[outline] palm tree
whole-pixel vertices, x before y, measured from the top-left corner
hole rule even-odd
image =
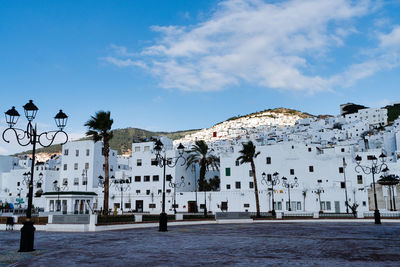
[[[196,141],[189,152],[189,155],[187,159],[187,169],[194,164],[199,164],[200,168],[200,174],[198,183],[199,187],[199,191],[207,191],[208,184],[205,178],[206,173],[210,168],[213,170],[218,170],[220,161],[219,158],[214,155],[212,155],[207,144],[206,144],[204,140]],[[206,203],[204,211],[205,215],[207,214]]]
[[[242,144],[243,148],[238,152],[242,155],[237,158],[237,160],[240,160],[240,164],[246,163],[250,163],[251,165],[252,173],[254,181],[254,188],[256,204],[257,217],[260,217],[260,206],[259,202],[258,189],[256,175],[254,159],[260,154],[260,152],[256,152],[256,147],[252,142],[252,141],[247,142],[249,143],[244,143]]]
[[[113,123],[113,119],[110,118],[110,112],[99,111],[94,115],[83,125],[88,127],[88,131],[86,132],[86,136],[91,136],[94,142],[103,141],[103,152],[105,163],[104,165],[105,169],[104,194],[103,214],[108,215],[109,188],[109,142],[112,138],[113,134],[111,130],[111,127]]]
[[[309,190],[305,189],[302,191],[303,199],[303,211],[305,211],[305,204],[307,192]]]

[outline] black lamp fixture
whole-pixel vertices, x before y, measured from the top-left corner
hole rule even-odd
[[[158,138],[154,144],[154,148],[153,148],[156,154],[156,159],[159,167],[163,168],[163,180],[162,203],[162,212],[160,213],[159,222],[159,231],[163,232],[167,231],[167,221],[168,221],[166,212],[165,211],[165,202],[166,172],[166,168],[167,166],[172,168],[176,166],[178,162],[182,157],[183,161],[183,164],[182,162],[181,166],[185,166],[186,160],[183,156],[185,147],[181,144],[177,147],[179,155],[180,156],[169,158],[167,158],[165,149],[164,151],[164,155],[161,155],[164,145],[159,138]]]
[[[14,127],[14,126],[17,122],[20,116],[20,115],[17,110],[16,110],[14,106],[12,108],[5,112],[6,122],[8,124],[10,128]]]
[[[28,122],[25,129],[14,128],[20,116],[19,112],[13,107],[5,112],[5,117],[8,128],[3,131],[2,138],[7,143],[11,142],[7,137],[6,132],[13,132],[16,140],[20,146],[25,146],[32,145],[32,158],[31,171],[23,174],[29,188],[28,195],[28,206],[26,214],[26,218],[21,229],[20,252],[29,252],[34,250],[34,234],[35,228],[31,219],[32,207],[34,176],[36,145],[39,145],[43,147],[50,147],[54,142],[57,135],[62,134],[65,136],[65,140],[64,145],[68,140],[68,135],[63,130],[66,125],[66,115],[64,114],[59,116],[62,120],[56,123],[60,130],[37,133],[37,125],[31,125],[36,116],[39,109],[30,99],[29,102],[23,106],[25,116]],[[39,179],[43,178],[43,174],[39,175]]]
[[[369,155],[367,156],[367,160],[371,161],[371,165],[370,166],[366,165],[361,165],[361,158],[358,154],[355,158],[357,165],[354,170],[358,173],[362,172],[361,171],[365,174],[372,174],[373,181],[374,201],[375,208],[374,212],[374,216],[375,224],[381,224],[381,219],[380,212],[378,206],[375,182],[375,175],[378,174],[382,173],[386,173],[389,171],[388,167],[385,162],[387,158],[386,154],[382,152],[379,156],[379,159],[380,163],[378,162],[378,158],[374,155]]]

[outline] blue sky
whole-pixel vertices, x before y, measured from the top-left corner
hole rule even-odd
[[[399,101],[400,67],[400,1],[348,1],[344,0],[258,1],[233,0],[221,1],[165,1],[148,0],[144,1],[2,1],[0,8],[0,107],[5,111],[14,105],[22,112],[22,105],[32,98],[39,108],[37,121],[42,130],[52,129],[54,114],[61,108],[70,116],[67,130],[73,138],[84,134],[84,122],[98,110],[110,110],[115,122],[115,128],[133,127],[168,131],[209,127],[232,116],[282,106],[316,114],[338,114],[339,104],[351,101],[370,106],[380,106]],[[13,144],[7,145],[0,141],[0,155],[22,150]],[[0,125],[4,130],[5,124],[3,119]]]

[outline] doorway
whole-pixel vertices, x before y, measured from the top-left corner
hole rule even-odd
[[[143,212],[143,200],[136,200],[136,212]]]
[[[335,211],[336,213],[340,213],[340,202],[339,201],[335,201]]]
[[[194,213],[198,212],[197,209],[197,202],[195,201],[188,201],[188,212],[190,213]]]

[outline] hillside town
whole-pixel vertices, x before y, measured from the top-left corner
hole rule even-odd
[[[400,174],[399,158],[400,132],[400,117],[388,126],[387,109],[373,108],[362,109],[350,114],[345,114],[341,105],[341,115],[322,118],[287,113],[263,112],[230,120],[175,141],[164,137],[155,137],[149,140],[134,139],[131,157],[118,155],[116,151],[109,150],[109,174],[110,180],[109,211],[119,214],[128,213],[160,214],[162,206],[163,176],[166,175],[166,212],[170,214],[179,213],[204,212],[211,214],[223,211],[256,212],[255,188],[258,188],[259,208],[263,213],[280,212],[339,213],[349,212],[350,207],[356,210],[359,216],[368,215],[374,208],[372,193],[373,176],[357,169],[358,164],[370,166],[373,155],[378,159],[377,164],[388,167],[375,178],[378,202],[380,210],[393,211],[400,205],[397,195],[398,186],[391,187],[379,184],[378,180],[386,176],[396,176]],[[45,162],[36,162],[34,172],[34,193],[33,204],[35,209],[45,214],[54,213],[86,214],[102,211],[105,169],[102,142],[85,140],[69,142],[63,145],[62,155],[55,155]],[[0,156],[0,206],[15,210],[26,209],[28,185],[32,162],[29,157]],[[219,181],[218,186],[206,191],[199,187],[200,167],[198,161],[188,165],[187,160],[191,153],[191,148],[198,140],[204,140],[211,154],[219,159],[219,166],[207,169],[206,180],[215,179]],[[238,161],[243,144],[253,141],[259,155],[255,159],[255,174],[249,163],[242,164]],[[168,160],[178,159],[174,167],[166,167],[166,173],[160,168],[155,149],[155,143],[159,139],[163,145],[163,152]],[[185,148],[182,154],[178,148],[179,144],[183,144]],[[254,174],[257,178],[257,187],[254,183]],[[356,161],[358,155],[362,160]]]

